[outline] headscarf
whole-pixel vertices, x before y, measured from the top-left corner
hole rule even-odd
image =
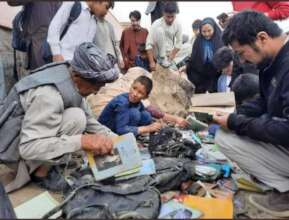
[[[103,83],[115,81],[118,77],[119,73],[119,70],[116,66],[115,68],[116,60],[111,54],[106,54],[102,51],[94,44],[89,42],[86,42],[79,45],[76,49],[74,53],[74,57],[70,63],[73,70],[78,73],[83,78]]]
[[[187,73],[189,80],[195,84],[196,86],[203,81],[208,80],[215,78],[219,75],[218,71],[215,69],[212,63],[212,58],[217,49],[218,49],[224,45],[222,38],[222,32],[213,18],[206,18],[201,21],[200,28],[200,33],[198,34],[193,46],[191,57],[189,62],[187,66]],[[205,24],[209,24],[213,27],[214,31],[212,38],[210,40],[206,40],[201,34],[201,29]]]

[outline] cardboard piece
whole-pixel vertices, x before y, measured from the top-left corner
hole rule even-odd
[[[227,92],[223,93],[213,93],[195,94],[191,99],[191,106],[194,107],[218,107],[235,106],[235,97],[234,92]]]

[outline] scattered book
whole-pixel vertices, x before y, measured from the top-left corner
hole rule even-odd
[[[113,155],[101,156],[96,156],[91,152],[87,153],[88,162],[96,181],[98,181],[126,172],[130,174],[138,171],[142,165],[142,161],[140,153],[134,135],[131,133],[129,133],[118,137],[113,140],[114,144]]]
[[[121,174],[116,176],[117,178],[117,180],[124,180],[139,176],[147,175],[151,175],[156,173],[155,164],[153,160],[152,159],[142,160],[142,165],[140,169],[137,172],[130,174],[125,173],[124,175],[123,173]]]

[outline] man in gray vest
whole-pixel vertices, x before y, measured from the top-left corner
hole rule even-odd
[[[17,173],[16,179],[6,187],[6,191],[10,191],[20,187],[30,180],[30,175],[39,182],[45,183],[44,186],[52,190],[57,190],[49,182],[49,178],[56,179],[55,175],[51,176],[54,170],[43,164],[48,161],[52,161],[56,158],[60,158],[64,155],[81,150],[93,151],[97,155],[103,155],[111,153],[113,144],[111,138],[116,135],[107,128],[103,126],[94,118],[90,109],[87,103],[83,97],[96,92],[106,83],[111,82],[117,79],[119,74],[118,69],[114,67],[116,61],[114,57],[105,54],[92,43],[84,43],[77,47],[73,59],[70,64],[66,63],[53,63],[42,67],[36,70],[30,75],[19,81],[12,89],[10,93],[4,101],[4,105],[0,109],[0,136],[1,140],[0,149],[0,161],[16,165]],[[62,178],[59,174],[57,178]]]

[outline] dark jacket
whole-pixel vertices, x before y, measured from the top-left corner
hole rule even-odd
[[[228,128],[240,135],[244,135],[256,140],[277,145],[281,145],[289,148],[289,140],[288,136],[289,132],[289,42],[287,42],[279,52],[272,64],[260,72],[259,76],[260,86],[260,96],[254,100],[249,102],[245,102],[238,110],[238,114],[230,114],[228,122]]]

